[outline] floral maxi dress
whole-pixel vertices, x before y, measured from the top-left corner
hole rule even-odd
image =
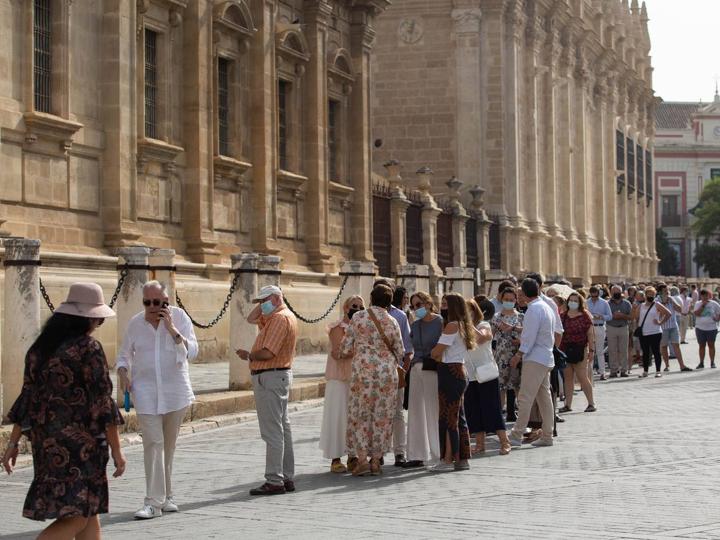
[[[31,439],[34,470],[34,477],[24,504],[23,517],[35,520],[91,516],[108,512],[108,484],[106,471],[109,455],[105,432],[109,424],[121,425],[123,421],[112,395],[112,383],[110,379],[105,355],[100,343],[89,335],[65,341],[46,362],[42,362],[38,353],[31,349],[26,356],[24,381],[21,393],[8,414],[10,421],[21,426],[24,433]]]
[[[512,342],[520,339],[521,331],[515,329],[523,326],[523,314],[516,311],[511,316],[505,315],[501,312],[495,314],[491,322],[492,329],[494,338],[496,342],[495,357],[499,370],[499,382],[501,391],[511,390],[518,391],[520,387],[520,372],[518,368],[511,368],[510,361],[517,352],[520,346]],[[507,332],[503,332],[500,327],[500,323],[504,323],[514,328]]]
[[[393,346],[394,354],[386,346],[372,320],[366,311],[359,312],[354,315],[344,337],[341,348],[342,356],[353,354],[348,405],[347,449],[350,455],[368,454],[373,455],[381,455],[391,450],[393,420],[396,408],[398,378],[397,373],[397,359],[402,359],[404,351],[399,326],[386,310],[376,307],[371,307],[387,338]]]

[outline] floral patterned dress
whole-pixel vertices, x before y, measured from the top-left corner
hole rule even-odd
[[[36,520],[90,516],[108,512],[108,485],[106,471],[109,454],[105,431],[109,424],[121,425],[123,421],[112,395],[112,383],[109,377],[105,355],[100,343],[90,336],[83,336],[64,342],[47,362],[43,362],[37,352],[31,349],[26,355],[24,381],[22,392],[7,415],[10,421],[21,426],[24,433],[31,439],[34,468],[34,478],[25,501],[23,517]]]
[[[511,390],[518,391],[520,386],[520,372],[518,368],[511,368],[510,361],[519,349],[519,345],[514,344],[513,341],[520,339],[521,331],[515,328],[522,328],[523,318],[523,314],[516,311],[511,315],[505,315],[501,312],[495,314],[491,322],[492,329],[494,338],[496,342],[495,357],[499,370],[499,382],[501,391]],[[507,332],[502,331],[500,327],[501,323],[504,323],[514,328]]]
[[[398,378],[396,358],[402,359],[404,352],[399,326],[386,310],[378,307],[371,307],[384,332],[394,349],[394,355],[384,343],[375,325],[365,310],[354,315],[343,339],[341,350],[342,356],[353,355],[348,406],[347,448],[350,455],[368,454],[373,455],[383,454],[391,450],[393,423],[396,407]]]

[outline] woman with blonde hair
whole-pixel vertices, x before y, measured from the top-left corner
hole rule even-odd
[[[330,470],[334,473],[352,472],[357,462],[357,458],[348,455],[347,467],[341,463],[341,456],[346,454],[347,413],[352,361],[352,356],[344,358],[340,354],[340,348],[347,328],[354,315],[365,309],[363,298],[357,294],[346,299],[343,305],[343,317],[328,327],[330,345],[331,349],[327,359],[325,375],[326,383],[319,447],[323,450],[324,457],[331,460]]]
[[[474,434],[476,439],[476,445],[474,453],[483,453],[485,449],[485,433],[496,433],[501,443],[500,455],[505,455],[510,452],[511,446],[507,437],[506,426],[503,418],[501,405],[498,367],[493,356],[492,345],[493,334],[489,323],[484,320],[483,312],[477,302],[471,299],[466,301],[471,318],[476,330],[476,348],[467,354],[467,366],[469,382],[464,398],[464,408],[470,435]]]
[[[566,356],[566,366],[563,373],[565,398],[565,406],[558,411],[562,413],[571,412],[575,378],[576,376],[588,402],[585,412],[596,412],[593,394],[593,388],[589,378],[588,365],[594,356],[595,343],[592,318],[585,308],[585,300],[579,293],[571,293],[567,299],[567,311],[561,314],[561,319],[564,330],[560,347]]]
[[[439,409],[437,363],[431,357],[432,350],[437,344],[443,330],[443,319],[437,312],[435,304],[431,296],[425,292],[415,292],[409,300],[414,316],[414,321],[411,326],[411,335],[414,352],[409,373],[410,377],[408,404],[407,456],[408,460],[402,467],[409,468],[422,466],[428,463],[436,463],[439,459],[440,454],[439,433]]]
[[[433,349],[430,356],[437,361],[439,404],[439,437],[441,462],[435,470],[469,470],[468,460],[471,456],[468,426],[465,418],[463,397],[468,384],[468,376],[464,364],[468,351],[475,349],[475,338],[476,332],[471,320],[464,298],[459,293],[449,293],[442,298],[441,313],[446,313],[445,326],[437,345]]]
[[[655,378],[662,377],[661,369],[662,367],[662,358],[660,349],[660,345],[662,336],[662,326],[669,318],[671,314],[669,310],[660,303],[655,301],[656,293],[656,289],[651,286],[645,288],[645,303],[641,304],[636,314],[638,324],[637,329],[642,350],[643,372],[640,377],[647,377],[650,364],[650,354],[654,355],[656,370]]]

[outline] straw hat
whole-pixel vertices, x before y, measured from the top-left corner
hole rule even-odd
[[[103,292],[100,286],[94,283],[76,283],[71,285],[67,299],[55,309],[55,313],[60,313],[88,318],[99,319],[114,317],[116,314],[110,307],[105,304]]]

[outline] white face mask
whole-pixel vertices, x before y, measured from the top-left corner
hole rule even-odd
[[[568,308],[571,310],[578,310],[579,306],[579,302],[570,301],[569,303],[568,301]]]

